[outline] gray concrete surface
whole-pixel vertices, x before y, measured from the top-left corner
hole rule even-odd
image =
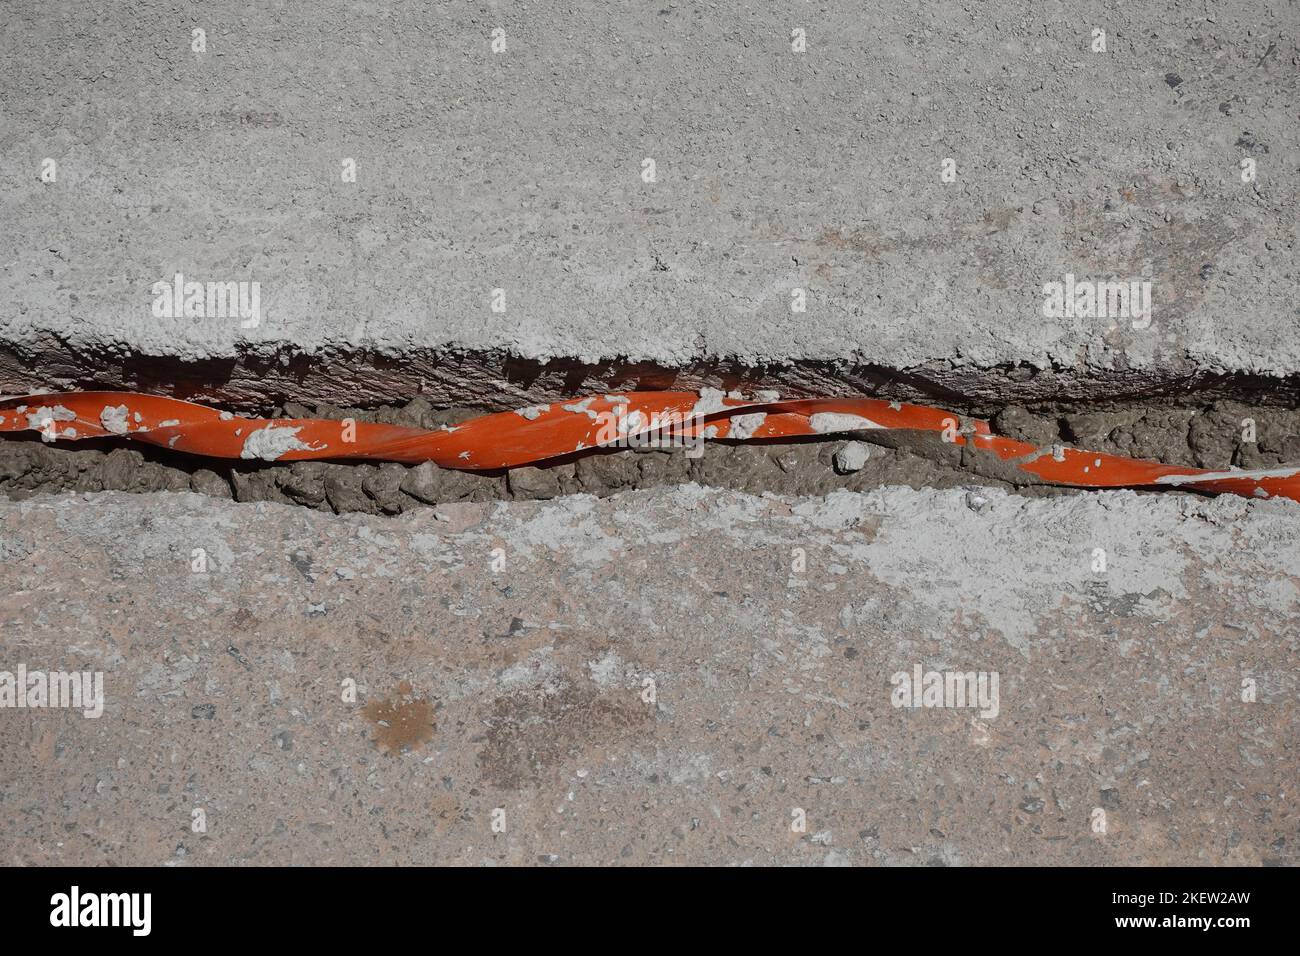
[[[218,502],[192,494],[96,495],[0,504],[0,646],[4,665],[105,671],[101,718],[66,711],[0,710],[0,853],[15,863],[872,863],[1293,864],[1297,862],[1297,553],[1300,513],[1283,503],[1109,494],[1033,501],[991,492],[889,490],[806,500],[683,487],[553,502],[463,503],[397,518],[324,515],[280,505]],[[891,676],[921,667],[999,674],[997,715],[962,708],[895,708]],[[1107,550],[1106,572],[1094,572],[1095,548]],[[207,555],[207,571],[192,571],[196,547]]]
[[[100,5],[23,0],[9,5],[1,39],[0,337],[9,351],[0,386],[12,392],[80,377],[145,375],[154,356],[210,361],[248,390],[288,388],[291,359],[359,349],[405,396],[450,363],[455,373],[440,388],[494,371],[511,355],[541,359],[646,359],[671,367],[730,358],[753,365],[818,360],[981,370],[1012,361],[1088,372],[1230,370],[1283,374],[1298,372],[1296,259],[1300,13],[1293,2],[860,4],[835,2],[789,8],[759,3],[563,5],[151,3]],[[1140,332],[1106,319],[1044,319],[1042,285],[1065,275],[1151,279],[1155,301],[1153,326]],[[193,281],[260,281],[263,322],[246,331],[236,318],[154,318],[151,286],[180,272]],[[366,385],[343,362],[330,375],[354,394]],[[790,289],[806,289],[808,312],[790,313]],[[234,359],[280,357],[239,374]],[[1240,181],[1242,158],[1258,162],[1256,182]],[[956,160],[956,182],[941,182],[943,159]],[[642,182],[643,159],[655,159],[657,182]],[[506,312],[490,310],[493,289],[505,289]],[[57,162],[57,181],[40,180],[45,158]],[[791,30],[805,30],[807,51],[793,52]],[[194,28],[205,29],[206,53],[191,50]],[[356,182],[342,182],[343,160],[356,160]],[[1106,52],[1093,52],[1093,29],[1106,31]],[[493,29],[505,30],[505,51],[492,53]]]
[[[875,392],[996,415],[1003,425],[1197,459],[1293,458],[1300,365],[1296,271],[1300,12],[1294,2],[676,4],[179,3],[88,4],[15,0],[0,21],[0,392],[120,385],[254,409],[280,403],[520,405],[601,389],[780,385],[785,393]],[[883,489],[798,498],[669,485],[596,498],[449,503],[388,518],[174,493],[121,494],[148,470],[118,451],[112,467],[54,450],[6,449],[16,488],[62,480],[79,492],[0,501],[0,706],[8,670],[103,671],[104,714],[0,707],[0,854],[17,863],[289,863],[1290,864],[1297,860],[1298,510],[1287,502],[1108,493],[1031,500],[993,489]],[[1043,284],[1066,276],[1150,280],[1153,322],[1043,317]],[[966,707],[893,707],[891,676],[916,668],[998,675],[997,716]],[[258,282],[260,315],[156,316],[153,286],[179,273],[192,282]],[[877,455],[851,483],[925,483],[902,458]],[[703,477],[766,490],[716,453]],[[1241,409],[1224,398],[1263,412],[1255,448],[1239,436]]]

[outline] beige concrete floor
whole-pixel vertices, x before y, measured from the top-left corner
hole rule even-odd
[[[326,515],[279,505],[223,502],[188,494],[62,496],[0,503],[0,668],[103,670],[106,706],[97,720],[64,710],[0,710],[0,850],[10,862],[96,864],[331,863],[1108,864],[1297,862],[1297,512],[1285,503],[1124,493],[1030,501],[997,493],[887,491],[788,500],[687,487],[563,501],[452,505],[398,518]],[[972,708],[895,708],[891,675],[921,668],[998,673],[997,714],[983,717]],[[1107,551],[1107,571],[1093,571],[1097,548]]]

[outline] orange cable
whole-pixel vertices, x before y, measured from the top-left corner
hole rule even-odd
[[[208,457],[278,461],[364,459],[415,463],[431,461],[440,467],[472,471],[495,470],[534,464],[589,449],[626,446],[661,436],[680,441],[774,439],[892,429],[937,433],[946,441],[986,451],[1044,483],[1088,488],[1175,487],[1264,498],[1276,496],[1300,501],[1300,465],[1250,471],[1218,471],[1165,464],[1059,446],[1042,447],[991,433],[988,424],[939,409],[866,398],[749,399],[708,389],[700,393],[656,391],[601,395],[486,415],[435,430],[343,420],[246,418],[182,400],[128,392],[104,391],[29,395],[0,401],[0,432],[39,430],[47,441],[117,436]]]

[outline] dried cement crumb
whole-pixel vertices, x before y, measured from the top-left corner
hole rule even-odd
[[[570,412],[586,414],[591,420],[596,420],[598,416],[596,412],[592,411],[589,406],[596,399],[593,397],[589,397],[577,403],[562,405],[562,409]]]
[[[754,413],[743,415],[735,416],[730,419],[731,426],[728,437],[733,439],[742,440],[751,438],[756,430],[761,426],[767,417],[766,413]]]
[[[724,404],[724,393],[719,389],[705,387],[699,390],[699,398],[691,412],[691,416],[704,416],[723,410],[728,407]]]
[[[1228,471],[1165,475],[1155,478],[1155,484],[1178,486],[1183,484],[1218,480],[1235,479],[1284,478],[1293,477],[1300,473],[1300,467],[1293,465],[1270,468],[1245,470],[1233,469]]]
[[[62,421],[72,421],[76,419],[75,413],[60,404],[51,408],[43,406],[32,412],[27,413],[28,428],[40,431],[41,440],[46,443],[54,441],[57,436],[57,429],[50,427],[53,422]],[[77,435],[75,429],[66,429],[62,437],[73,438]]]
[[[535,420],[542,414],[550,410],[550,404],[544,405],[533,406],[515,410],[515,413],[526,419],[531,421]]]
[[[646,427],[649,423],[643,414],[638,410],[632,410],[625,415],[619,416],[619,434],[636,434]]]
[[[126,434],[129,430],[127,419],[128,410],[125,404],[116,406],[105,406],[99,416],[101,425],[110,433],[119,435]]]
[[[870,456],[870,448],[866,443],[855,441],[849,441],[833,455],[834,466],[838,472],[845,474],[857,472],[866,464]]]
[[[844,413],[815,413],[810,418],[810,425],[816,433],[822,434],[873,429],[878,429],[883,427],[869,419],[856,415]]]
[[[269,425],[263,428],[252,431],[245,441],[240,455],[241,459],[258,459],[274,462],[290,450],[319,450],[300,441],[296,436],[302,426],[281,426]]]

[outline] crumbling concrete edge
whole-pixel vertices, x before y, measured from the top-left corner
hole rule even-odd
[[[1267,405],[1300,404],[1300,375],[1272,376],[1211,367],[1188,360],[1156,369],[1090,365],[1039,367],[1022,362],[983,367],[952,358],[901,369],[879,365],[863,354],[840,360],[803,360],[757,365],[726,357],[701,357],[677,368],[638,360],[526,359],[507,350],[414,349],[398,354],[365,348],[331,348],[309,353],[287,346],[243,346],[235,357],[186,360],[175,356],[141,354],[112,346],[86,351],[50,338],[37,345],[0,344],[0,392],[11,395],[81,389],[133,390],[222,405],[239,410],[260,410],[289,401],[366,407],[406,400],[421,394],[434,405],[505,409],[590,393],[641,390],[778,389],[784,397],[864,395],[922,403],[939,403],[967,414],[990,415],[1010,404],[1030,405],[1051,402],[1093,403],[1188,396],[1200,401],[1229,398]]]

